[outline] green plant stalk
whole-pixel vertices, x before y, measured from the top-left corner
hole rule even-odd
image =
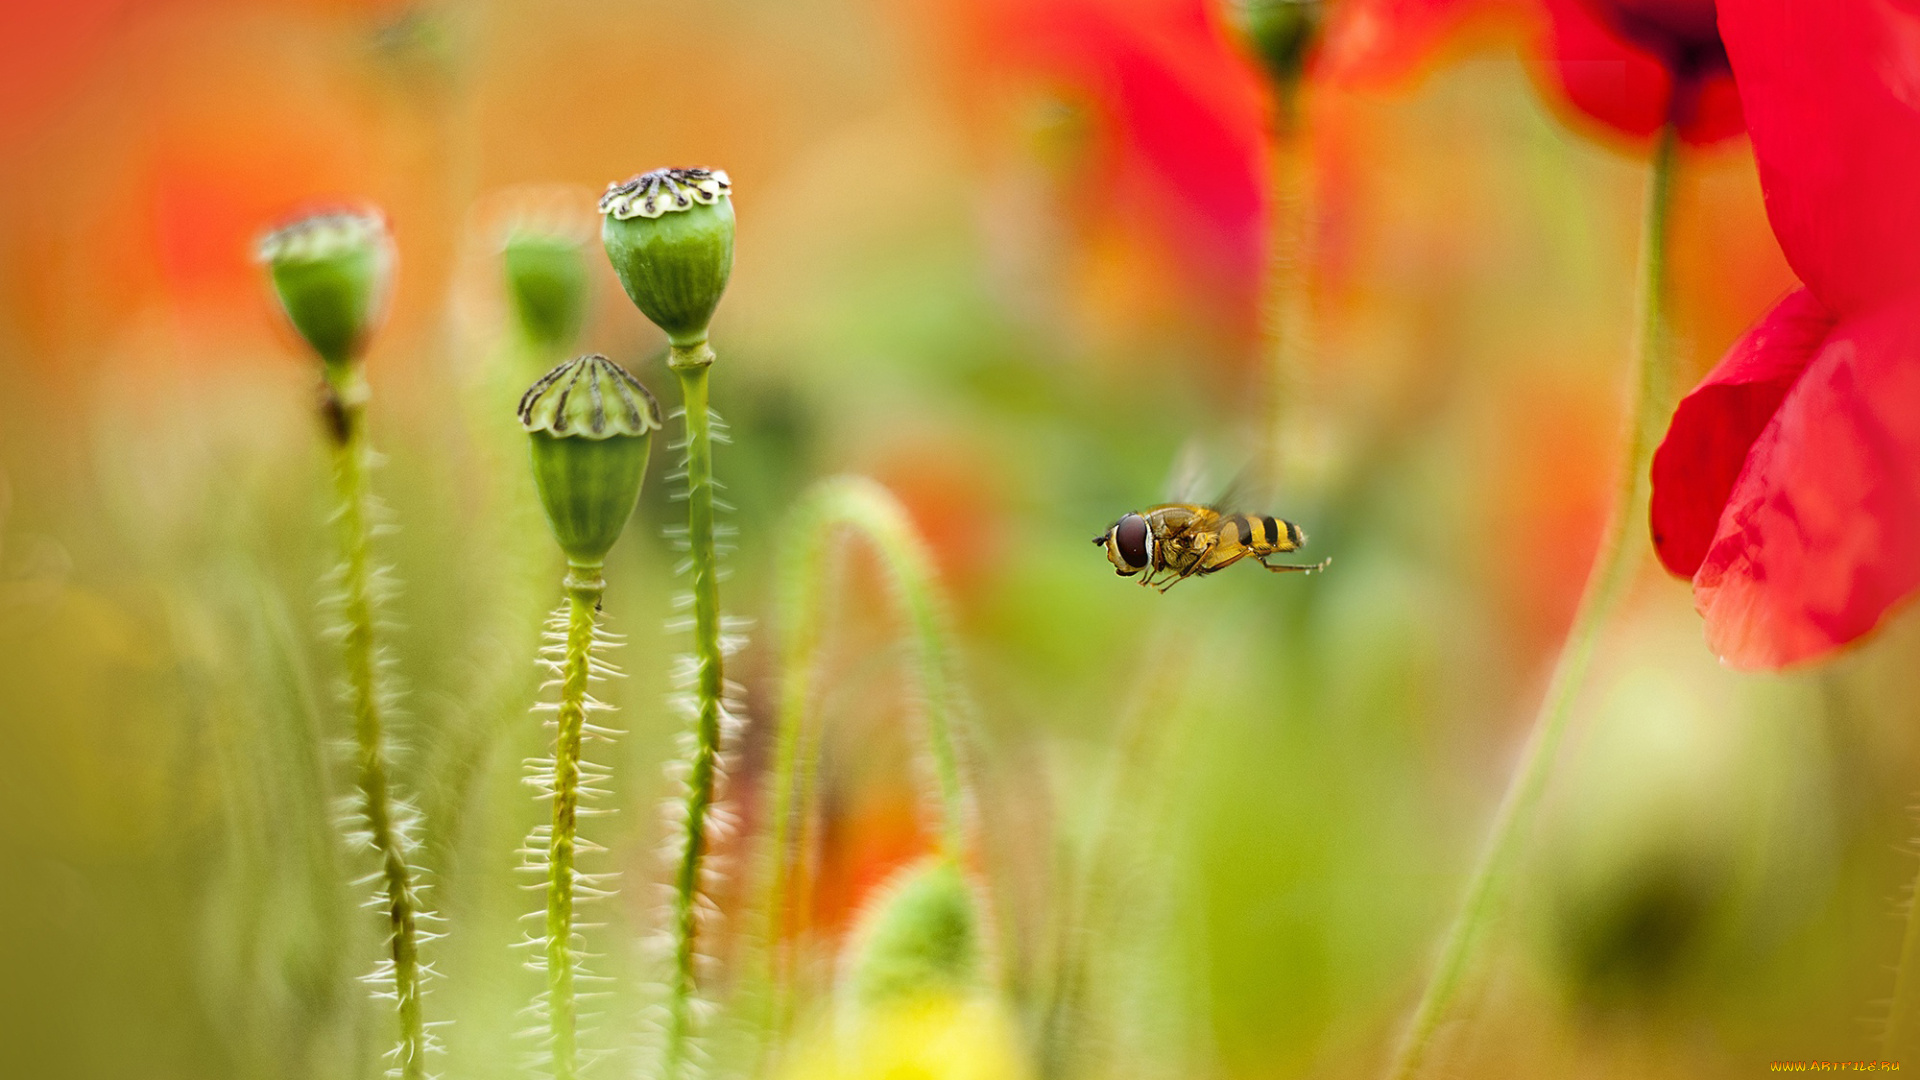
[[[1115,727],[1108,759],[1090,801],[1084,834],[1072,847],[1059,874],[1063,884],[1058,893],[1047,967],[1051,982],[1041,999],[1046,1002],[1037,1041],[1041,1076],[1070,1076],[1069,1059],[1078,1025],[1084,1023],[1083,996],[1090,982],[1092,943],[1106,929],[1115,898],[1101,889],[1102,873],[1125,852],[1138,853],[1142,839],[1135,833],[1114,826],[1124,815],[1122,796],[1135,786],[1148,767],[1165,772],[1170,758],[1168,740],[1179,725],[1168,725],[1165,718],[1179,715],[1182,700],[1194,685],[1192,671],[1198,648],[1182,634],[1162,625],[1140,651],[1126,706]]]
[[[1460,908],[1445,935],[1436,966],[1387,1073],[1394,1080],[1408,1080],[1418,1074],[1438,1028],[1461,989],[1488,928],[1503,906],[1603,626],[1633,577],[1643,551],[1636,524],[1645,520],[1648,466],[1671,413],[1672,337],[1666,304],[1668,227],[1677,161],[1675,127],[1669,122],[1658,136],[1653,155],[1641,252],[1642,276],[1631,425],[1612,512],[1521,759],[1498,810]]]
[[[822,600],[832,539],[842,527],[856,531],[870,540],[891,580],[896,600],[912,635],[927,739],[942,816],[941,855],[958,861],[965,842],[965,797],[952,733],[946,620],[930,556],[898,501],[881,486],[863,478],[841,477],[822,483],[795,513],[795,527],[785,533],[799,548],[790,556],[779,593],[783,632],[782,665],[784,674],[776,740],[770,866],[760,908],[766,918],[774,967],[771,1030],[783,1030],[787,1015],[786,966],[778,957],[791,882],[799,804],[806,797],[806,713],[813,691],[813,664],[821,640]]]
[[[718,595],[718,561],[716,549],[711,419],[708,402],[709,369],[714,357],[712,351],[703,343],[688,347],[672,346],[669,363],[680,383],[684,405],[688,522],[694,618],[695,694],[695,746],[686,784],[684,815],[684,845],[675,877],[672,914],[673,966],[668,993],[668,1024],[665,1063],[668,1080],[680,1076],[692,1041],[698,902],[701,868],[707,847],[707,819],[715,794],[725,682]]]
[[[1321,422],[1311,361],[1313,325],[1308,267],[1314,211],[1310,137],[1302,122],[1304,89],[1297,83],[1276,87],[1276,122],[1269,159],[1273,180],[1269,293],[1266,316],[1271,361],[1265,429],[1267,467],[1292,488],[1315,478],[1310,474],[1322,466],[1315,458],[1323,449],[1314,443]]]
[[[1883,1056],[1890,1060],[1899,1060],[1901,1053],[1911,1044],[1915,1014],[1920,1011],[1920,878],[1916,878],[1914,898],[1910,899],[1900,956],[1896,972],[1894,996],[1883,1046]]]
[[[397,1057],[401,1080],[421,1080],[425,1075],[426,1033],[422,1010],[418,920],[421,914],[403,839],[396,823],[386,753],[373,612],[368,466],[370,454],[365,421],[366,384],[357,363],[328,365],[327,413],[335,490],[337,539],[341,550],[344,595],[342,652],[354,713],[356,782],[361,794],[365,825],[380,861],[400,1036]]]
[[[582,741],[596,612],[605,589],[599,567],[571,566],[566,582],[568,616],[560,703],[556,718],[551,833],[549,839],[546,938],[549,1025],[554,1080],[574,1080],[577,1067],[577,1018],[573,932],[577,819],[580,798]]]

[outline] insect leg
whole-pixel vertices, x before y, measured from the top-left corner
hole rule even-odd
[[[1259,560],[1260,564],[1268,570],[1276,573],[1289,572],[1302,572],[1309,573],[1324,570],[1331,562],[1330,556],[1313,565],[1275,564],[1266,563],[1264,557]]]
[[[1201,568],[1199,572],[1203,575],[1211,574],[1228,567],[1247,557],[1252,554],[1248,549],[1242,548],[1218,562]]]
[[[1170,590],[1173,586],[1186,578],[1189,574],[1183,573],[1168,580],[1165,584],[1158,587],[1158,591],[1163,594]]]
[[[1201,573],[1202,560],[1196,559],[1179,572],[1176,576],[1161,586],[1159,591],[1163,594],[1176,584],[1189,577]]]

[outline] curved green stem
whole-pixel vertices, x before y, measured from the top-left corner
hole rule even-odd
[[[581,779],[581,755],[588,682],[591,672],[596,609],[605,589],[598,567],[572,566],[566,582],[568,613],[560,703],[556,718],[551,829],[549,837],[546,938],[549,1025],[554,1080],[573,1080],[577,1067],[575,972],[573,934],[576,841]]]
[[[343,619],[342,652],[354,717],[356,782],[360,792],[364,827],[381,863],[382,906],[388,920],[393,989],[400,1027],[396,1072],[405,1080],[421,1080],[425,1075],[426,1034],[422,1011],[418,921],[421,915],[402,826],[396,822],[386,753],[379,665],[376,646],[370,541],[371,499],[367,476],[370,451],[365,428],[366,385],[356,363],[328,364],[326,411],[332,452],[337,538],[342,557]]]
[[[714,353],[704,344],[689,347],[673,346],[669,362],[682,388],[686,430],[686,474],[688,489],[688,523],[694,619],[695,703],[693,755],[686,783],[684,815],[684,844],[674,883],[675,895],[672,908],[673,968],[669,987],[666,1074],[670,1079],[681,1075],[693,1036],[696,941],[701,867],[707,848],[706,821],[713,802],[722,733],[724,668],[719,611],[711,421],[708,403],[708,372]]]
[[[784,533],[797,548],[788,556],[779,598],[783,632],[782,663],[784,675],[777,735],[772,816],[771,865],[761,906],[772,941],[781,939],[788,899],[798,807],[806,795],[802,772],[809,754],[803,752],[807,708],[812,694],[813,662],[821,639],[822,596],[832,542],[840,528],[862,533],[877,551],[894,587],[895,598],[912,635],[928,744],[942,817],[941,855],[957,861],[964,848],[966,823],[964,790],[952,733],[946,619],[929,554],[900,503],[881,486],[865,478],[843,477],[821,483],[794,514],[795,525]],[[773,1030],[785,1025],[784,965],[776,961]]]
[[[1631,426],[1612,512],[1522,757],[1500,805],[1461,906],[1445,936],[1438,961],[1387,1075],[1396,1080],[1417,1076],[1436,1031],[1460,991],[1487,930],[1504,903],[1601,631],[1632,577],[1642,550],[1637,524],[1645,519],[1648,464],[1670,414],[1671,338],[1666,309],[1666,256],[1668,224],[1676,165],[1676,140],[1672,123],[1658,137],[1652,164],[1641,253],[1642,286]]]

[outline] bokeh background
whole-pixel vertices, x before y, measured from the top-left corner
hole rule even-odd
[[[453,932],[435,951],[449,1077],[519,1077],[515,1014],[536,986],[519,964],[514,846],[541,813],[519,784],[520,759],[540,752],[533,651],[561,569],[532,504],[511,402],[545,364],[515,335],[500,279],[500,231],[533,201],[592,222],[603,184],[665,163],[723,166],[735,179],[739,264],[715,328],[715,402],[735,434],[717,461],[741,532],[726,604],[759,622],[737,667],[756,721],[772,713],[784,513],[814,479],[869,474],[900,496],[933,546],[959,634],[978,821],[973,866],[990,893],[997,982],[1035,1076],[1282,1078],[1372,1076],[1410,1008],[1522,739],[1603,523],[1620,432],[1646,159],[1541,104],[1522,24],[1464,19],[1388,78],[1315,81],[1306,100],[1315,467],[1270,485],[1259,508],[1300,522],[1333,569],[1308,578],[1232,572],[1160,596],[1118,580],[1087,540],[1121,513],[1161,500],[1186,448],[1201,446],[1224,477],[1256,454],[1269,396],[1270,101],[1214,7],[1190,0],[490,0],[468,3],[11,0],[0,9],[0,923],[0,1072],[37,1077],[367,1077],[387,1031],[356,982],[375,950],[328,807],[347,785],[325,748],[343,731],[317,605],[329,556],[314,367],[277,321],[250,250],[261,229],[299,207],[352,198],[386,208],[401,252],[393,315],[369,356],[379,488],[400,528],[380,548],[404,585],[389,640],[408,688],[402,773],[430,818],[425,859]],[[1734,676],[1706,651],[1687,589],[1650,562],[1606,638],[1513,905],[1444,1055],[1451,1076],[1751,1076],[1776,1058],[1873,1058],[1901,934],[1920,761],[1912,615],[1828,665],[1782,676]],[[826,762],[805,929],[818,1011],[838,940],[875,884],[931,846],[915,780],[914,707],[879,580],[855,547],[838,582],[821,696]],[[631,1041],[628,988],[651,977],[637,941],[655,922],[659,796],[677,722],[664,705],[673,555],[658,528],[680,512],[653,483],[609,570],[613,629],[627,631],[615,816],[597,829],[629,880],[606,934],[616,1072]],[[1690,379],[1793,282],[1767,228],[1749,150],[1739,141],[1685,156],[1675,215],[1675,315]],[[593,304],[582,340],[668,391],[660,341],[593,251]],[[753,826],[768,737],[746,734],[731,795]]]

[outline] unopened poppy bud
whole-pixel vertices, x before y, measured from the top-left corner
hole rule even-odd
[[[674,346],[689,347],[706,341],[710,321],[729,279],[733,256],[734,216],[730,198],[730,180],[725,172],[698,168],[658,169],[610,186],[598,205],[603,216],[602,237],[609,259],[634,305],[665,332]]]
[[[518,322],[530,342],[559,351],[572,343],[584,319],[588,292],[588,272],[581,242],[570,236],[517,230],[509,236],[502,250],[509,295]]]
[[[637,502],[649,457],[652,433],[663,426],[654,396],[623,368],[600,355],[585,355],[561,364],[533,384],[522,397],[517,413],[524,429],[530,434],[533,474],[554,535],[573,567],[598,567],[620,535]]]
[[[1231,7],[1241,34],[1264,68],[1270,80],[1277,85],[1287,87],[1297,84],[1312,49],[1318,38],[1323,16],[1323,0],[1240,0]]]
[[[385,312],[394,261],[393,247],[383,216],[374,209],[334,210],[302,217],[272,231],[258,242],[258,259],[267,266],[275,294],[293,326],[329,366],[343,366],[359,355]]]
[[[928,998],[963,996],[978,986],[981,962],[980,931],[975,898],[960,869],[950,860],[938,859],[910,867],[897,874],[863,915],[854,935],[846,983],[854,1002],[863,1007],[891,1006]]]

